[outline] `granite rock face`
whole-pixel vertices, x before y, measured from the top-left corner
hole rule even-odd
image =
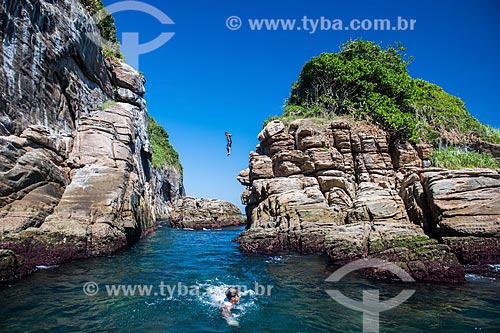
[[[245,224],[245,219],[242,215],[240,209],[235,205],[228,202],[216,199],[209,199],[190,197],[188,196],[181,199],[176,206],[170,213],[170,226],[175,228],[208,229],[213,229],[231,226],[239,226]]]
[[[123,62],[105,60],[101,48],[93,42],[91,36],[99,33],[89,15],[76,0],[35,1],[21,0],[17,1],[8,0],[2,2],[0,25],[3,33],[0,48],[0,85],[2,89],[0,102],[0,280],[9,280],[23,276],[35,270],[36,265],[51,265],[74,259],[110,253],[134,241],[156,227],[150,165],[151,149],[147,131],[148,115],[143,95],[145,91],[142,79],[137,72]]]
[[[390,260],[405,269],[417,280],[430,281],[464,282],[464,270],[448,246],[431,239],[422,228],[411,222],[399,191],[405,175],[421,168],[429,156],[425,155],[427,147],[416,147],[404,142],[389,142],[388,134],[376,126],[340,118],[325,124],[316,124],[309,120],[296,120],[286,127],[280,120],[271,122],[259,133],[257,151],[250,154],[249,169],[241,171],[237,178],[246,188],[242,196],[242,202],[246,204],[247,228],[237,240],[243,252],[272,253],[285,250],[313,253],[327,254],[332,262],[342,264],[359,258],[374,257]]]
[[[185,189],[183,183],[183,178],[182,171],[173,166],[165,165],[160,169],[154,168],[152,170],[152,177],[154,193],[154,207],[157,220],[169,220],[172,210],[180,204],[186,195]]]
[[[421,170],[408,176],[404,182],[401,193],[413,222],[420,225],[431,235],[449,246],[463,264],[483,264],[500,262],[500,175],[497,170],[483,169],[464,169],[460,170],[429,169]]]
[[[63,0],[49,1],[7,0],[2,2],[1,22],[2,30],[2,42],[0,46],[0,84],[2,91],[0,98],[0,135],[7,136],[11,134],[18,136],[31,125],[47,126],[54,135],[70,135],[76,128],[76,121],[82,116],[88,115],[93,108],[97,108],[113,94],[112,82],[104,61],[104,57],[100,49],[93,41],[91,37],[99,33],[90,17],[77,0],[61,1]]]

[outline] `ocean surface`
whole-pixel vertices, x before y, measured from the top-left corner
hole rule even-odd
[[[274,256],[241,254],[232,240],[241,232],[241,228],[205,231],[162,228],[126,250],[111,256],[81,260],[53,267],[41,267],[38,272],[22,280],[0,287],[0,332],[363,332],[363,313],[341,306],[327,294],[326,290],[336,290],[353,299],[362,300],[364,290],[379,290],[381,300],[392,299],[404,289],[416,290],[413,296],[402,304],[379,314],[379,332],[500,332],[500,281],[476,275],[467,275],[468,284],[460,285],[390,283],[366,279],[352,272],[337,283],[324,281],[338,268],[329,265],[325,257],[288,254]],[[230,326],[221,316],[220,307],[226,287],[238,284],[243,292],[240,302],[232,312],[239,326]]]

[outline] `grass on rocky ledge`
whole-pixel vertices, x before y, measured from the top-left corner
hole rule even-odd
[[[485,168],[496,169],[500,168],[500,164],[491,154],[485,153],[473,152],[451,149],[447,149],[445,150],[436,150],[431,153],[431,159],[432,166],[449,169],[476,168]]]
[[[112,107],[118,105],[118,103],[116,101],[112,100],[108,100],[106,101],[101,105],[101,109],[104,110],[105,110],[110,107]]]
[[[285,125],[289,125],[294,121],[300,119],[311,121],[313,123],[319,125],[327,123],[330,121],[336,119],[334,118],[325,118],[313,117],[293,116],[271,116],[263,122],[263,128],[269,123],[275,120],[279,120],[283,122]]]
[[[338,115],[331,113],[326,112],[324,108],[318,105],[313,106],[310,108],[305,108],[291,105],[283,106],[284,111],[282,116],[275,115],[271,116],[263,122],[263,128],[269,123],[275,120],[280,120],[286,125],[288,125],[294,121],[300,119],[306,119],[311,121],[316,124],[321,125],[333,120],[338,119],[349,117],[354,119],[352,115]]]

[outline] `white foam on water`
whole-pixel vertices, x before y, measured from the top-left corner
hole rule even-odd
[[[274,263],[281,262],[286,260],[288,259],[282,256],[272,256],[265,260],[266,263]]]
[[[237,327],[239,326],[239,322],[233,318],[229,318],[226,320],[229,325],[232,326]]]
[[[488,280],[495,281],[496,279],[492,277],[484,276],[478,274],[474,274],[468,273],[469,274],[465,274],[465,276],[466,280],[471,281],[475,281]]]
[[[47,266],[43,265],[39,265],[35,267],[38,269],[43,270],[50,270],[60,267],[57,265],[49,265]]]
[[[232,313],[232,317],[237,318],[241,316],[256,305],[256,301],[257,297],[255,291],[247,288],[243,288],[244,284],[228,284],[217,280],[215,281],[208,281],[205,283],[198,283],[199,293],[198,300],[203,304],[219,309],[222,305],[226,297],[225,293],[228,288],[235,286],[240,286],[240,301],[233,306],[234,312]]]
[[[500,264],[488,264],[488,266],[492,268],[495,272],[500,272]]]
[[[478,280],[482,278],[480,275],[476,274],[472,274],[468,273],[469,274],[465,274],[466,281],[467,280]]]

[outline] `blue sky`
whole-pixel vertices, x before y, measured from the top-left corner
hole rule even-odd
[[[340,44],[351,38],[363,38],[387,45],[400,40],[407,49],[406,54],[416,57],[409,67],[410,75],[440,85],[448,92],[461,98],[472,115],[493,127],[500,127],[498,100],[500,88],[500,4],[497,0],[449,1],[424,0],[420,1],[345,1],[295,0],[281,1],[261,0],[203,1],[189,0],[177,1],[143,0],[163,11],[175,22],[171,25],[163,25],[154,18],[139,12],[127,12],[115,13],[119,39],[123,32],[139,32],[141,44],[150,41],[163,32],[176,33],[165,45],[154,51],[140,56],[139,68],[147,78],[146,95],[149,112],[167,131],[184,167],[184,182],[188,196],[225,199],[241,206],[240,195],[244,189],[236,180],[237,173],[248,166],[248,155],[258,142],[256,136],[262,128],[262,122],[270,116],[282,114],[281,108],[305,62],[323,52],[337,52]],[[247,19],[295,19],[299,22],[305,16],[312,18],[342,19],[346,26],[353,19],[389,19],[395,23],[398,17],[416,20],[414,31],[397,31],[317,31],[313,34],[306,31],[251,31]],[[240,29],[233,31],[227,28],[225,19],[234,15],[240,17],[243,23]],[[226,156],[224,131],[234,134],[232,156]],[[106,6],[118,1],[104,0]]]

